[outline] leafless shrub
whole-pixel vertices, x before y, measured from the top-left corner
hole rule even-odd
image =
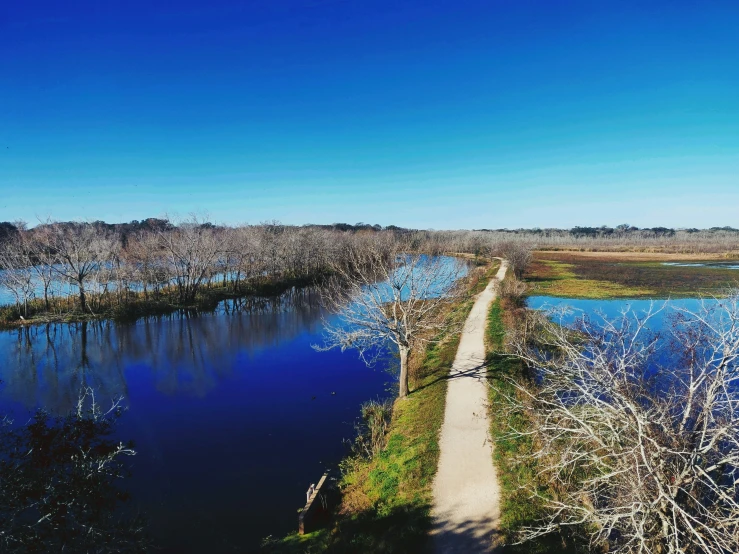
[[[517,304],[523,302],[523,298],[528,289],[527,284],[517,278],[512,273],[503,280],[500,286],[500,292],[502,296],[512,299]]]
[[[519,398],[510,399],[516,410],[525,410],[535,424],[533,434],[539,447],[536,455],[545,478],[551,482],[556,494],[549,498],[532,491],[549,509],[550,517],[521,534],[522,541],[556,531],[563,526],[580,529],[588,535],[592,547],[607,545],[608,552],[647,553],[725,554],[739,549],[739,300],[736,294],[694,313],[675,308],[668,336],[661,339],[647,329],[660,310],[653,310],[641,316],[626,311],[614,321],[603,317],[598,323],[585,319],[572,329],[536,316],[536,345],[514,340],[516,351],[535,371],[535,385],[514,382]]]
[[[522,241],[517,241],[507,240],[493,245],[491,249],[492,253],[496,256],[502,257],[508,261],[513,274],[518,280],[522,279],[525,271],[532,259],[532,248],[530,244]]]
[[[361,418],[356,426],[357,436],[352,446],[353,451],[360,456],[370,459],[380,453],[384,448],[386,444],[386,438],[392,414],[393,403],[389,400],[383,401],[372,400],[365,403],[361,406]]]

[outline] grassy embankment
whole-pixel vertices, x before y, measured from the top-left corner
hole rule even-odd
[[[645,298],[692,297],[702,294],[723,294],[728,288],[736,287],[739,282],[739,271],[724,268],[702,267],[682,267],[663,263],[726,261],[722,259],[664,254],[585,252],[536,252],[533,261],[526,272],[525,279],[529,286],[529,294],[574,298],[606,299],[611,298]]]
[[[422,355],[417,356],[411,372],[411,392],[406,400],[395,400],[385,448],[379,454],[369,459],[352,455],[341,464],[342,473],[340,486],[342,498],[338,513],[329,528],[302,536],[293,534],[279,540],[271,540],[265,546],[265,551],[285,553],[349,552],[398,553],[418,552],[426,546],[431,523],[432,486],[439,459],[439,436],[444,415],[447,385],[446,377],[451,369],[459,341],[459,333],[431,343]],[[477,269],[468,278],[468,298],[450,312],[448,317],[461,322],[466,318],[473,304],[473,296],[483,290],[498,268],[497,262],[490,267]]]
[[[87,298],[88,310],[84,312],[80,309],[78,295],[49,298],[49,308],[47,309],[42,299],[33,299],[28,306],[28,316],[21,320],[22,311],[15,305],[0,306],[0,329],[14,328],[19,326],[60,322],[68,323],[84,321],[111,319],[121,321],[130,321],[142,317],[168,314],[180,310],[212,311],[223,300],[253,297],[277,296],[294,287],[304,287],[319,283],[326,277],[323,273],[312,276],[300,277],[286,277],[278,279],[253,279],[242,282],[235,290],[232,283],[213,283],[203,286],[192,302],[180,302],[175,287],[168,287],[155,294],[129,291],[98,294],[88,293]]]
[[[491,434],[494,444],[494,460],[497,470],[501,494],[501,515],[500,528],[502,541],[507,545],[501,550],[506,554],[561,554],[573,551],[567,547],[562,536],[550,536],[520,545],[512,545],[518,532],[524,527],[535,524],[544,514],[542,503],[533,498],[530,491],[535,489],[538,493],[546,497],[553,494],[548,484],[538,476],[538,464],[534,458],[535,444],[532,436],[515,436],[511,433],[513,429],[525,433],[531,429],[532,422],[525,412],[514,408],[510,399],[519,394],[511,381],[521,382],[525,381],[524,366],[520,360],[506,353],[504,341],[507,327],[515,324],[515,320],[525,308],[521,302],[507,297],[499,297],[493,304],[489,313],[486,331],[486,340],[491,426]]]

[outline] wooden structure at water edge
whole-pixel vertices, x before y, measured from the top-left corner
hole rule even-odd
[[[311,485],[307,492],[307,501],[305,507],[299,512],[298,521],[298,531],[300,535],[314,531],[328,520],[329,512],[329,495],[326,493],[329,485],[328,473],[325,473],[319,481],[317,486]]]

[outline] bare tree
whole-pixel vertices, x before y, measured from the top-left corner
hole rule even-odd
[[[194,216],[183,222],[174,230],[159,233],[161,245],[166,254],[167,263],[178,291],[178,295],[181,302],[192,302],[204,283],[212,277],[219,261],[220,254],[224,247],[219,241],[211,225]]]
[[[34,273],[30,265],[29,255],[23,243],[20,232],[5,241],[0,249],[0,287],[4,288],[10,292],[14,297],[19,310],[22,310],[24,316],[28,317],[28,301],[33,298],[35,289]]]
[[[464,266],[453,258],[430,257],[407,253],[403,245],[377,241],[350,251],[343,265],[336,265],[334,269],[338,277],[323,293],[324,303],[340,316],[337,324],[326,323],[325,345],[316,349],[355,348],[366,363],[371,364],[384,345],[392,342],[398,350],[400,359],[399,398],[405,398],[409,391],[408,361],[411,353],[418,344],[435,338],[444,327],[449,325],[443,309],[461,293],[456,281],[462,275]]]
[[[638,553],[724,554],[739,551],[739,301],[736,294],[694,313],[675,308],[665,338],[648,331],[659,310],[652,310],[640,316],[626,310],[618,319],[582,320],[571,329],[539,316],[535,334],[539,342],[534,345],[516,341],[516,350],[535,373],[535,384],[514,383],[519,395],[511,400],[515,410],[525,410],[531,419],[538,449],[537,456],[544,477],[556,491],[551,497],[532,491],[549,510],[550,517],[522,533],[522,541],[567,527],[577,528],[589,535],[591,546],[607,546],[609,552]]]
[[[33,233],[26,231],[22,231],[22,236],[29,253],[30,258],[29,263],[38,281],[43,292],[44,306],[47,312],[50,308],[49,293],[51,292],[53,282],[58,275],[54,268],[57,261],[56,254],[50,247],[51,242],[47,234],[53,232],[51,227],[42,226],[38,229],[35,229]]]
[[[261,236],[254,226],[245,225],[235,229],[232,248],[236,252],[235,256],[238,261],[236,278],[235,283],[235,290],[242,278],[247,279],[256,277],[262,273],[264,266],[261,256],[262,248]]]
[[[89,281],[109,259],[115,240],[106,236],[97,230],[93,225],[85,223],[54,223],[48,229],[44,236],[47,243],[42,246],[55,254],[57,262],[51,266],[61,277],[67,280],[78,288],[80,308],[83,312],[88,310],[86,287]]]
[[[274,220],[269,222],[262,223],[259,228],[261,232],[260,242],[262,247],[262,257],[265,262],[267,271],[272,278],[277,277],[284,268],[284,234],[286,230],[286,226],[282,225],[279,221]]]
[[[504,258],[508,261],[514,276],[518,279],[522,279],[526,269],[531,262],[532,256],[532,249],[530,245],[522,241],[506,240],[498,243],[493,243],[491,250],[492,254]]]
[[[140,231],[129,238],[124,254],[132,279],[140,284],[144,297],[148,300],[150,287],[154,288],[156,295],[160,288],[166,284],[167,280],[162,242],[157,235],[149,231]]]

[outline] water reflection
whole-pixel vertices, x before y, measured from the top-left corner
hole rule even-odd
[[[354,353],[315,353],[310,345],[321,341],[321,311],[316,290],[293,290],[277,299],[246,299],[223,303],[210,313],[181,313],[145,319],[132,323],[94,322],[38,326],[0,332],[0,413],[25,414],[38,405],[56,413],[65,413],[76,403],[81,386],[93,386],[102,402],[122,394],[129,409],[118,424],[119,437],[136,441],[131,493],[152,521],[152,531],[165,552],[252,552],[263,536],[287,533],[296,526],[295,510],[302,504],[306,487],[317,480],[326,466],[336,463],[346,450],[341,440],[351,437],[361,402],[384,396],[390,376],[381,370],[367,369]]]
[[[739,270],[739,265],[735,262],[717,262],[713,261],[711,262],[664,262],[661,264],[666,266],[683,267],[712,268],[719,269],[724,269]]]
[[[91,387],[104,397],[129,396],[124,370],[132,361],[151,370],[157,390],[166,394],[204,396],[233,372],[230,362],[233,351],[237,350],[250,356],[267,347],[275,347],[303,332],[318,332],[321,313],[318,291],[311,289],[295,289],[280,297],[240,299],[222,303],[211,313],[179,312],[170,315],[146,318],[132,324],[118,324],[108,321],[95,321],[66,324],[58,323],[21,328],[0,334],[0,347],[5,363],[0,371],[5,396],[27,408],[42,406],[53,413],[63,414],[72,409],[82,387]]]

